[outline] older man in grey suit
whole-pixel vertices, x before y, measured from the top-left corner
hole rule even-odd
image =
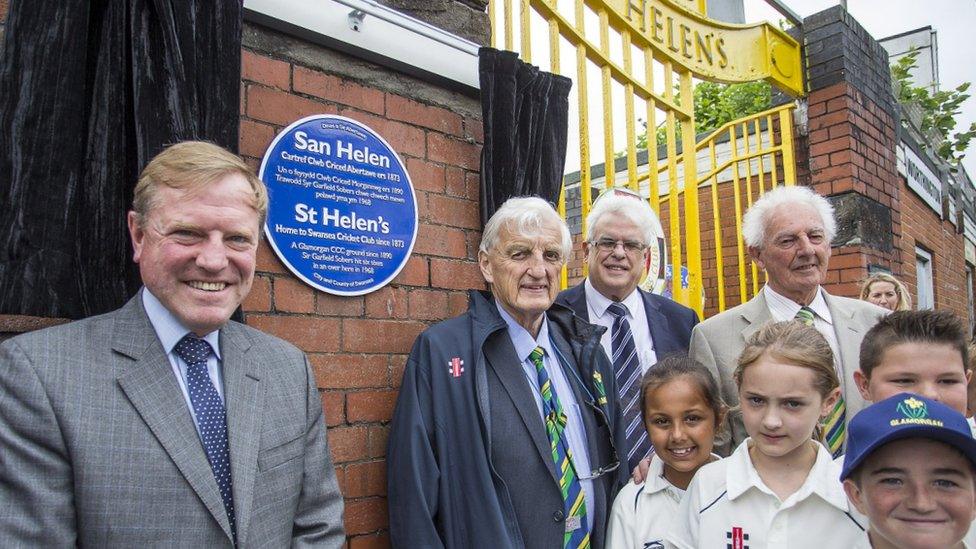
[[[820,286],[826,277],[831,249],[831,241],[836,231],[833,209],[827,200],[806,187],[791,186],[774,189],[755,202],[743,218],[743,236],[751,258],[766,272],[768,281],[764,288],[749,301],[698,324],[691,334],[690,355],[713,371],[720,383],[724,399],[730,405],[738,404],[738,394],[732,375],[746,340],[767,321],[799,320],[812,325],[824,336],[834,352],[835,368],[841,383],[842,397],[824,423],[825,441],[832,453],[839,456],[844,444],[846,422],[865,405],[852,375],[858,369],[860,344],[866,332],[887,312],[867,302],[831,295]],[[729,414],[729,434],[715,446],[718,452],[727,455],[747,436],[740,415]]]
[[[17,337],[0,345],[0,547],[92,546],[97,547],[230,547],[341,546],[344,540],[341,520],[343,507],[329,453],[320,398],[304,354],[290,344],[229,320],[251,287],[260,228],[268,205],[264,186],[238,157],[210,143],[186,142],[168,148],[148,163],[137,185],[128,223],[144,288],[119,311]]]

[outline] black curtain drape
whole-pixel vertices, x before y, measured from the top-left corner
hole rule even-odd
[[[166,145],[186,139],[204,139],[237,151],[240,93],[241,4],[237,1],[187,0],[11,0],[9,9],[0,79],[0,313],[77,319],[117,308],[140,287],[137,268],[132,262],[125,217],[139,170]]]
[[[510,197],[534,195],[539,196],[555,204],[559,197],[566,154],[568,118],[568,96],[572,83],[569,78],[542,71],[519,60],[516,53],[481,47],[479,54],[479,65],[484,133],[484,145],[481,158],[481,219],[483,225],[503,202]]]

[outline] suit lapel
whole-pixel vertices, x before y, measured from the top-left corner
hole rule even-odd
[[[863,401],[853,377],[853,372],[859,368],[859,360],[860,346],[865,329],[854,321],[854,311],[842,308],[838,300],[824,291],[824,297],[830,312],[839,350],[840,370],[843,374],[842,386],[845,400],[848,410],[848,418],[863,407]]]
[[[234,323],[228,323],[221,331],[221,345],[231,464],[234,498],[239,542],[245,541],[249,519],[253,506],[253,490],[257,466],[257,457],[260,441],[261,413],[264,407],[264,386],[261,382],[260,369],[261,365],[249,356],[251,342],[242,328]]]
[[[229,523],[212,470],[207,459],[181,390],[175,377],[170,363],[143,309],[141,294],[137,294],[120,311],[112,342],[113,349],[132,360],[125,360],[117,379],[120,386],[138,413],[194,491],[230,538],[231,534]]]
[[[525,379],[525,374],[506,330],[499,330],[489,336],[484,346],[484,351],[488,364],[494,371],[509,396],[542,460],[546,465],[554,481],[558,483],[550,445],[543,421],[540,417],[532,391]]]
[[[752,334],[753,334],[765,323],[772,320],[765,298],[763,291],[762,290],[752,299],[747,302],[741,313],[745,325],[741,332],[743,346]]]
[[[824,291],[824,297],[830,312],[841,355],[841,366],[846,370],[850,368],[856,369],[859,365],[860,342],[863,337],[860,328],[853,321],[854,312],[840,307],[836,300]]]
[[[594,435],[597,431],[593,415],[583,402],[590,400],[581,394],[579,384],[573,380],[580,374],[568,370],[576,367],[576,363],[563,365],[556,357],[552,357],[554,364],[563,369],[564,374],[573,393],[575,401],[579,404],[580,414],[584,424],[584,431],[587,435],[587,447],[591,465],[599,462],[599,453]],[[553,344],[557,347],[564,357],[571,358],[575,357],[570,343],[564,340],[558,330],[550,328],[550,333]]]
[[[655,351],[655,353],[659,360],[669,353],[680,350],[675,343],[670,331],[668,321],[665,316],[661,313],[656,303],[651,298],[649,294],[638,288],[637,290],[642,299],[647,319],[647,324]]]

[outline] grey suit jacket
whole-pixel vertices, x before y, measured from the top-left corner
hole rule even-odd
[[[0,344],[0,547],[54,547],[78,545],[100,547],[231,547],[230,525],[210,467],[176,377],[137,295],[118,311],[17,337]],[[238,540],[240,547],[341,546],[344,541],[341,519],[343,507],[329,453],[320,398],[304,354],[286,342],[231,321],[220,330],[220,339]]]
[[[763,292],[761,290],[753,299],[708,319],[696,326],[692,333],[689,354],[695,359],[707,367],[719,382],[723,398],[730,407],[738,406],[738,392],[732,376],[747,339],[765,323],[772,320]],[[865,406],[852,375],[859,367],[860,344],[867,331],[888,312],[883,309],[867,302],[831,295],[824,292],[825,300],[830,311],[841,357],[836,357],[843,373],[842,388],[847,410],[846,421]],[[718,454],[726,456],[747,437],[740,416],[733,411],[728,417],[726,433],[717,439],[715,450]]]

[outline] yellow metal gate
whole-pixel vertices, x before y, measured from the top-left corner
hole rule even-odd
[[[578,155],[582,234],[586,235],[585,219],[593,198],[593,149],[602,150],[603,188],[624,185],[641,194],[665,222],[673,274],[672,296],[704,315],[702,234],[711,234],[708,248],[716,250],[716,257],[709,259],[709,268],[719,270],[716,300],[720,311],[727,307],[724,274],[728,271],[723,253],[718,197],[719,174],[731,174],[736,200],[736,220],[741,218],[740,204],[752,203],[754,178],[756,193],[775,184],[793,184],[792,130],[788,107],[730,124],[695,146],[681,146],[695,143],[692,95],[694,80],[741,82],[765,79],[794,96],[803,95],[799,45],[784,32],[770,25],[730,25],[705,18],[705,0],[493,0],[489,6],[494,46],[519,52],[522,59],[573,79],[577,110],[569,116],[578,129]],[[711,185],[714,203],[710,233],[700,216],[700,185]],[[638,166],[638,117],[644,122],[647,132],[648,161]],[[715,143],[723,131],[731,135],[729,159],[719,162],[714,155]],[[748,288],[744,255],[738,254],[740,299],[745,299]],[[626,173],[615,174],[616,156],[626,156]],[[748,175],[745,202],[740,201],[740,175]],[[698,154],[712,150],[711,164],[705,170]],[[666,161],[657,162],[658,146],[666,150]],[[687,267],[687,285],[681,284],[681,266]],[[658,143],[655,129],[664,127],[663,142]],[[560,202],[560,212],[565,216],[565,185]],[[738,222],[733,236],[741,242]],[[567,162],[572,166],[575,154],[569,154]],[[758,284],[754,270],[751,287]]]

